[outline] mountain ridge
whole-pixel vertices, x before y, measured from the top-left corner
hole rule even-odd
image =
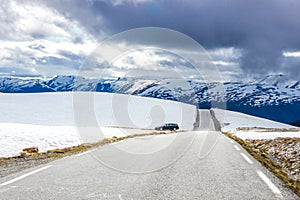
[[[257,116],[285,123],[290,123],[299,119],[300,107],[300,81],[292,81],[281,75],[269,75],[262,79],[249,81],[236,81],[220,83],[215,82],[209,83],[199,80],[182,80],[178,79],[156,80],[144,80],[123,78],[107,79],[95,79],[69,75],[60,75],[46,79],[32,78],[0,77],[0,92],[9,93],[24,93],[47,92],[91,91],[127,94],[177,101],[197,105],[201,108],[210,108],[214,106],[212,102],[216,102],[221,105],[225,105],[227,109]],[[223,95],[220,91],[215,89],[222,86]]]

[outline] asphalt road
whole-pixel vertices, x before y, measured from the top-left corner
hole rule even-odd
[[[93,151],[64,158],[33,169],[29,169],[0,179],[0,200],[25,199],[124,199],[218,199],[257,199],[299,199],[291,192],[282,186],[282,182],[275,177],[241,148],[238,144],[216,131],[204,131],[200,130],[175,134],[134,138],[101,147]]]
[[[200,119],[198,130],[205,131],[213,131],[215,130],[215,126],[210,113],[209,110],[201,109],[202,110],[198,110],[199,114],[199,121]]]

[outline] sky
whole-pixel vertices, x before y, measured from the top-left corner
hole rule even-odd
[[[134,36],[126,42],[126,37],[121,41],[112,39],[112,45],[104,49],[103,42],[132,29],[147,27],[157,27],[180,33],[198,43],[208,55],[212,62],[220,73],[224,80],[235,80],[251,78],[259,78],[271,74],[283,74],[292,79],[299,80],[300,64],[300,0],[253,0],[249,1],[237,0],[138,0],[61,0],[43,1],[34,0],[14,1],[0,0],[0,76],[46,76],[78,74],[87,63],[88,58],[96,51],[109,52],[131,46],[131,51],[121,55],[108,68],[105,60],[99,61],[100,71],[97,71],[96,77],[105,70],[105,76],[112,77],[126,76],[157,77],[179,76],[189,79],[198,78],[192,65],[186,58],[187,52],[191,55],[196,55],[194,51],[199,51],[184,45],[174,47],[170,44],[148,43]],[[96,71],[91,67],[85,67],[86,76],[95,76]],[[186,51],[185,55],[176,53]]]

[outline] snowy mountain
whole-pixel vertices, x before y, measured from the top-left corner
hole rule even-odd
[[[35,79],[8,77],[2,77],[4,78],[0,78],[0,91],[4,93],[24,93],[43,92],[53,92],[56,91],[46,85],[43,81],[39,79]]]
[[[102,79],[100,80],[74,76],[57,76],[53,78],[44,80],[39,79],[4,77],[0,78],[0,92],[11,93],[55,92],[72,91],[88,91],[105,92],[126,94],[178,101],[193,104],[198,104],[200,108],[210,108],[212,102],[226,102],[227,109],[241,112],[282,122],[289,123],[299,119],[300,107],[300,81],[292,81],[283,75],[271,75],[259,80],[246,82],[242,81],[219,83],[208,83],[198,80],[142,80],[121,78],[115,79]],[[215,89],[221,86],[225,94],[221,94]]]

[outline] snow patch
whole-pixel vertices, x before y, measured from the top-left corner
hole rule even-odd
[[[213,109],[214,112],[217,119],[221,124],[222,131],[232,133],[238,137],[242,139],[273,139],[279,137],[300,137],[300,130],[296,131],[297,128],[293,126],[261,118],[245,114],[226,110],[218,109]],[[244,130],[239,130],[239,128],[257,128],[257,127],[261,128],[272,129],[290,129],[294,131],[267,131]]]

